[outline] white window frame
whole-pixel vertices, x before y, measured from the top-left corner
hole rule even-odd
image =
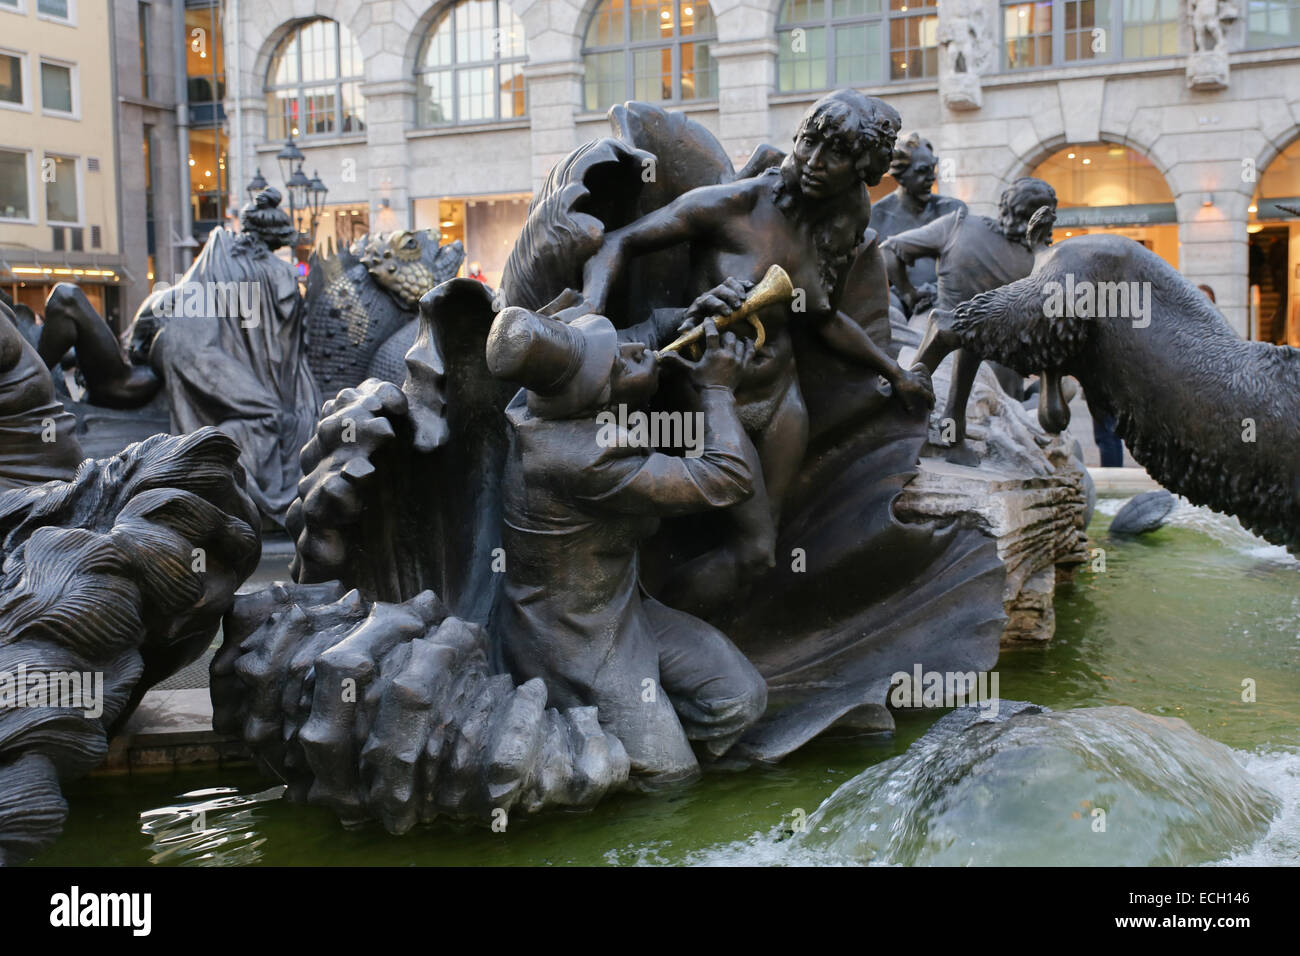
[[[23,97],[21,103],[12,103],[5,101],[0,101],[0,109],[5,109],[29,113],[32,112],[32,89],[30,69],[30,56],[25,52],[0,47],[0,55],[19,58],[20,64],[20,73]]]
[[[36,4],[36,11],[38,19],[48,22],[76,27],[77,23],[77,0],[67,0],[68,4],[68,18],[63,18],[41,12],[39,6],[39,0],[33,0]]]
[[[23,154],[26,158],[27,175],[26,181],[29,218],[8,217],[0,213],[0,222],[12,224],[37,225],[39,221],[35,216],[36,208],[34,187],[36,178],[33,163],[33,151],[28,148],[4,145],[0,145],[0,150],[7,152]]]
[[[77,63],[44,56],[40,56],[38,65],[49,65],[68,69],[70,74],[71,103],[72,107],[71,112],[65,112],[60,110],[47,108],[44,100],[43,77],[41,77],[41,111],[43,115],[59,118],[77,120],[81,119],[80,109],[81,105],[79,74],[79,69]]]
[[[85,222],[85,205],[84,180],[81,156],[54,151],[44,151],[41,159],[54,158],[60,158],[71,161],[74,171],[74,180],[77,192],[77,221],[52,220],[48,218],[48,197],[43,194],[47,191],[42,189],[44,202],[42,208],[46,224],[50,226],[69,227],[83,227]],[[48,187],[48,183],[42,181],[43,186]]]
[[[18,14],[19,15],[26,15],[26,0],[16,0],[16,6],[11,6],[0,4],[0,11]]]

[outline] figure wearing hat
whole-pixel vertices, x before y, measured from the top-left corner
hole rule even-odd
[[[690,741],[698,742],[706,759],[722,755],[766,708],[766,681],[724,634],[701,620],[645,596],[639,585],[638,547],[663,518],[726,508],[753,496],[755,473],[732,392],[754,347],[708,322],[705,354],[695,364],[675,355],[664,360],[685,375],[691,409],[704,415],[703,453],[695,459],[603,440],[597,413],[612,407],[644,408],[658,388],[659,368],[654,355],[640,343],[619,344],[614,326],[603,316],[586,315],[569,324],[513,306],[499,313],[488,336],[487,361],[493,376],[524,385],[506,410],[511,442],[503,480],[506,580],[491,620],[506,665],[516,680],[543,678],[553,707],[596,706],[601,724],[621,740],[630,758],[634,782],[643,789],[695,778],[700,767]]]

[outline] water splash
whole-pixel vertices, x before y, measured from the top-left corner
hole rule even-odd
[[[1193,505],[1181,496],[1175,496],[1176,504],[1166,521],[1166,526],[1182,528],[1204,534],[1229,549],[1259,561],[1300,567],[1300,561],[1282,546],[1272,544],[1245,529],[1234,516],[1219,513],[1202,506]],[[1123,497],[1107,497],[1098,500],[1096,512],[1113,518],[1130,499]]]
[[[151,839],[149,846],[153,853],[149,863],[189,866],[226,866],[247,865],[260,861],[266,838],[256,828],[263,818],[255,809],[257,805],[279,800],[287,788],[280,785],[252,794],[242,794],[232,788],[220,787],[197,790],[180,795],[176,804],[142,812],[140,816],[140,831]]]
[[[872,767],[841,786],[808,818],[805,830],[794,833],[781,828],[687,855],[691,865],[1082,865],[1295,864],[1300,857],[1300,752],[1239,753],[1196,733],[1182,720],[1155,717],[1122,706],[1024,715],[1009,721],[973,721],[953,713],[903,754]]]

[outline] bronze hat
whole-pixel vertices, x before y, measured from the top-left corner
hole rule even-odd
[[[567,417],[594,405],[608,383],[618,350],[616,329],[606,317],[590,314],[568,323],[518,307],[508,307],[498,314],[489,332],[486,347],[487,364],[494,377],[518,383],[528,390],[529,407],[543,418]]]

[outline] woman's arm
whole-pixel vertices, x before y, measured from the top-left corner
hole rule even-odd
[[[932,406],[934,401],[933,390],[924,371],[906,371],[875,343],[865,330],[842,311],[834,310],[830,317],[818,325],[824,342],[835,352],[882,375],[890,384],[896,396],[910,409],[917,400]]]
[[[609,292],[629,258],[690,241],[695,241],[715,233],[728,216],[744,211],[746,190],[743,185],[725,184],[716,186],[699,187],[680,196],[671,203],[621,228],[607,233],[600,249],[585,263],[583,297],[588,310],[603,314]]]

